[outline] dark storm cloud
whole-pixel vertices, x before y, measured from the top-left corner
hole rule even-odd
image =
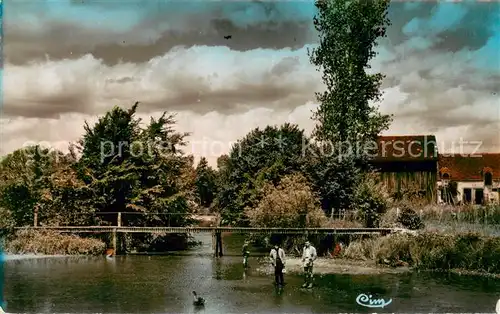
[[[207,47],[194,50],[179,50],[177,54],[158,59],[153,62],[130,65],[124,64],[108,67],[89,55],[77,61],[61,61],[23,73],[25,67],[9,65],[6,69],[7,73],[6,80],[9,91],[4,99],[3,115],[48,118],[56,118],[65,113],[99,114],[117,104],[132,103],[139,100],[143,105],[139,108],[141,112],[155,112],[165,110],[189,110],[202,114],[213,111],[231,114],[262,106],[271,106],[276,109],[285,109],[298,107],[314,99],[314,92],[318,90],[320,82],[313,68],[303,66],[306,49],[296,52],[286,53],[274,62],[265,51],[247,52],[249,56],[235,55],[229,49],[217,48],[227,55],[227,61],[216,53],[211,57],[212,49]],[[19,76],[43,76],[39,82],[27,82],[22,90],[14,89]],[[244,64],[240,63],[247,58],[260,59],[266,64],[262,69],[256,68],[251,62]],[[210,58],[220,59],[220,63],[210,68],[200,69]],[[222,82],[214,87],[214,81]],[[210,69],[218,69],[215,73]]]
[[[194,45],[223,46],[239,51],[261,48],[279,49],[289,47],[296,49],[316,41],[316,35],[313,29],[311,4],[306,2],[262,2],[256,1],[227,3],[209,2],[174,2],[167,4],[159,2],[141,3],[130,1],[123,5],[137,10],[144,18],[127,32],[120,32],[64,21],[49,18],[43,19],[39,28],[27,27],[25,23],[17,23],[14,18],[6,20],[4,50],[6,61],[13,64],[23,64],[48,57],[55,60],[65,58],[77,58],[89,53],[111,65],[121,61],[142,62],[166,53],[177,45],[189,47]],[[430,34],[433,40],[430,48],[445,51],[458,51],[465,48],[476,49],[484,45],[493,31],[484,26],[498,17],[500,5],[496,3],[483,3],[481,4],[463,4],[467,12],[461,23],[454,27]],[[389,50],[410,38],[401,31],[412,20],[417,19],[431,23],[439,6],[435,3],[419,3],[411,6],[400,2],[395,2],[390,5],[389,16],[392,26],[388,28]],[[110,10],[118,8],[118,3],[94,1],[77,2],[73,4],[78,8],[95,8],[103,10]],[[7,7],[19,7],[18,10],[29,10],[23,4],[11,3]],[[223,37],[228,35],[233,36],[228,41]]]
[[[312,28],[312,15],[287,15],[287,12],[302,12],[293,6],[295,3],[287,4],[262,3],[255,1],[229,4],[223,6],[219,3],[200,3],[197,7],[194,2],[182,7],[177,3],[150,8],[142,20],[125,33],[108,29],[53,19],[44,19],[40,28],[31,28],[11,20],[5,26],[5,42],[4,51],[7,62],[14,64],[23,64],[48,57],[55,60],[65,58],[76,58],[89,53],[111,65],[120,61],[131,62],[144,62],[156,56],[163,55],[176,46],[190,47],[195,45],[226,46],[234,50],[241,51],[259,48],[281,49],[287,47],[298,49],[314,39]],[[100,7],[100,3],[92,3],[88,5]],[[224,39],[228,35],[232,35],[231,40]],[[108,7],[112,4],[101,4]]]
[[[311,41],[311,32],[307,23],[284,22],[280,23],[270,22],[245,28],[237,27],[232,21],[225,19],[211,20],[209,28],[197,29],[185,31],[171,30],[163,32],[158,39],[152,39],[148,42],[134,43],[134,39],[129,34],[116,36],[112,39],[106,38],[106,34],[98,33],[76,27],[72,25],[56,24],[46,27],[47,31],[41,36],[27,33],[17,28],[6,28],[4,49],[6,61],[10,63],[19,65],[38,60],[42,61],[48,57],[54,60],[66,58],[75,59],[89,53],[112,66],[120,61],[137,63],[147,61],[157,56],[163,55],[176,46],[190,47],[195,45],[218,46],[226,46],[237,51],[244,51],[257,48],[280,49],[289,47],[296,49],[303,47],[306,43]],[[232,39],[224,39],[226,35],[231,35]]]

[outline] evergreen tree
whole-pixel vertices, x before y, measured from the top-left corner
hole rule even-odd
[[[209,166],[207,161],[205,157],[202,157],[196,169],[196,192],[198,201],[201,206],[205,207],[209,207],[211,206],[217,192],[216,179],[216,175],[214,170]]]

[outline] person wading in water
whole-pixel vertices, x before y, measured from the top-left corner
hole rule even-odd
[[[272,250],[271,249],[270,256],[271,262],[274,268],[275,280],[275,284],[279,287],[285,286],[284,285],[284,277],[283,272],[285,265],[285,254],[284,249],[280,248],[278,244],[276,244]]]
[[[242,249],[243,261],[244,268],[247,268],[248,266],[248,258],[250,254],[250,253],[248,249],[249,244],[248,241],[245,241]]]
[[[305,281],[302,287],[312,288],[313,284],[312,282],[313,280],[313,263],[317,257],[316,249],[312,245],[311,246],[309,241],[306,241],[303,250],[303,254],[302,259],[305,275]]]

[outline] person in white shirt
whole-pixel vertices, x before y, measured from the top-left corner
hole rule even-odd
[[[312,282],[313,280],[313,264],[317,257],[316,249],[311,245],[309,241],[306,241],[303,250],[302,260],[305,274],[305,281],[302,287],[306,287],[311,288],[313,284]]]
[[[278,287],[284,285],[284,279],[283,272],[285,265],[285,253],[283,249],[279,247],[280,246],[276,244],[270,253],[271,264],[273,265],[275,272],[275,282]]]

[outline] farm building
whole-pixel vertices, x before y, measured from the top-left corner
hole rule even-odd
[[[424,196],[431,202],[436,202],[437,198],[438,153],[436,139],[434,135],[413,135],[409,136],[380,136],[377,141],[377,154],[371,160],[370,164],[376,171],[380,173],[381,180],[385,183],[390,192],[397,196],[407,192],[415,192],[419,195]]]
[[[448,202],[456,204],[462,204],[466,203],[480,205],[490,203],[500,202],[500,153],[478,153],[473,155],[460,155],[450,156],[440,155],[438,163],[439,171],[439,178],[438,185],[440,188],[439,202]]]

